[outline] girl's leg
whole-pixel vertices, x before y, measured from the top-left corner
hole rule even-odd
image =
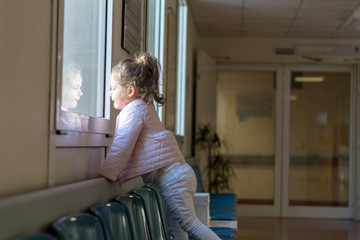
[[[182,229],[177,220],[172,214],[169,210],[168,213],[168,222],[170,230],[174,240],[180,239],[178,240],[184,239],[188,239],[188,234]]]
[[[178,225],[174,223],[175,219],[184,231],[197,239],[213,240],[214,239],[221,239],[198,219],[195,213],[193,198],[196,190],[196,177],[191,167],[187,163],[183,163],[175,167],[164,173],[159,172],[158,184],[157,184],[170,212],[173,217],[169,217],[169,222],[170,230],[173,232],[175,240],[187,240],[187,235],[182,233],[179,229]]]

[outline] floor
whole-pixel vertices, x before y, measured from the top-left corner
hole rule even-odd
[[[360,222],[355,222],[348,220],[309,219],[283,218],[246,218],[240,217],[238,220],[237,239],[240,240],[321,240],[325,239],[328,240],[360,240]]]

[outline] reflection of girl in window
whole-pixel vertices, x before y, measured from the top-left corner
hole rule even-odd
[[[185,161],[172,132],[166,130],[159,119],[153,103],[155,101],[159,105],[164,105],[165,99],[159,92],[158,83],[160,66],[156,58],[149,54],[141,54],[132,59],[123,60],[112,69],[110,95],[116,109],[122,110],[117,118],[116,129],[114,141],[98,177],[104,177],[111,181],[117,180],[121,183],[138,176],[142,176],[145,183],[151,183],[157,186],[169,209],[169,226],[175,240],[182,239],[188,239],[187,232],[198,239],[221,239],[199,220],[195,214],[193,196],[196,190],[196,178],[192,169]]]
[[[74,62],[69,62],[71,63],[65,64],[63,72],[62,96],[62,107],[66,109],[72,109],[77,107],[78,102],[83,94],[81,90],[82,82],[82,76],[80,67],[75,64]]]
[[[61,107],[62,111],[60,121],[62,126],[69,130],[87,130],[87,121],[84,121],[86,117],[81,115],[77,113],[71,112],[71,108],[72,109],[76,108],[80,99],[83,94],[81,90],[82,82],[82,77],[81,70],[79,66],[73,62],[71,62],[64,65],[63,72],[62,95],[62,105]]]

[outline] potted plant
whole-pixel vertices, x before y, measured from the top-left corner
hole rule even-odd
[[[222,145],[224,145],[224,141],[220,138],[215,128],[210,122],[209,124],[200,124],[196,130],[195,137],[195,145],[198,149],[206,154],[207,160],[207,167],[206,167],[208,182],[208,192],[213,193],[218,193],[223,192],[230,189],[230,183],[229,185],[230,178],[234,176],[233,168],[230,168],[230,158],[226,158],[220,154],[220,150]]]

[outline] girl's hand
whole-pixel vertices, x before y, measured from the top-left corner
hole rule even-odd
[[[98,173],[96,177],[97,178],[105,178],[109,183],[113,183],[114,181],[110,179],[106,178],[106,177],[99,173]]]

